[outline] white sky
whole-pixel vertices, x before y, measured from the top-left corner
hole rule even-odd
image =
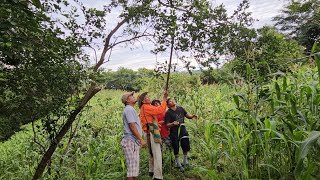
[[[156,56],[150,52],[151,48],[150,43],[142,41],[134,47],[121,47],[113,50],[110,61],[104,64],[102,68],[116,70],[120,67],[130,68],[136,70],[142,67],[152,69],[156,66],[156,61],[163,62],[169,59],[169,52]],[[274,16],[278,15],[280,11],[287,2],[287,0],[249,0],[250,4],[249,12],[252,12],[252,18],[259,20],[252,25],[256,28],[259,28],[265,25],[273,25],[273,22],[271,20]],[[228,12],[231,13],[233,12],[241,1],[242,0],[212,0],[213,5],[219,5],[222,3],[225,5]],[[86,6],[90,7],[94,7],[98,9],[102,9],[106,1],[102,0],[81,0]],[[114,16],[110,18],[110,25],[117,23],[116,16],[115,14]],[[176,59],[173,59],[174,62],[180,62]],[[100,54],[98,49],[97,55]],[[88,50],[92,55],[94,54]]]

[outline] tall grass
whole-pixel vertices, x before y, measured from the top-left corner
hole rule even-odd
[[[170,95],[189,112],[198,114],[199,120],[185,120],[191,139],[190,165],[184,173],[174,168],[172,162],[172,153],[166,150],[163,154],[164,179],[318,179],[320,172],[320,153],[318,149],[320,144],[320,123],[319,119],[320,91],[318,81],[317,69],[312,67],[302,67],[291,75],[276,77],[269,83],[253,84],[249,82],[240,86],[218,85],[192,86],[176,84],[175,88],[180,88]],[[71,133],[65,138],[51,160],[50,171],[45,172],[43,179],[122,179],[125,175],[125,160],[119,143],[122,135],[122,116],[123,106],[120,100],[123,91],[101,91],[89,104],[73,126],[72,131],[77,128],[69,146],[68,141]],[[33,173],[41,154],[41,149],[33,140],[33,134],[31,125],[25,125],[25,130],[18,133],[9,140],[0,144],[0,179],[31,179]],[[148,151],[144,148],[141,152],[141,174],[139,179],[148,179]],[[154,98],[161,98],[158,88],[153,90],[151,85],[146,88]]]

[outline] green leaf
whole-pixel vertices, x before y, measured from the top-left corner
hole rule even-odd
[[[41,5],[40,0],[32,0],[32,2],[37,8],[41,8]]]
[[[291,110],[293,114],[297,114],[298,113],[297,110],[296,103],[296,99],[293,95],[290,99],[291,106]]]
[[[283,91],[286,91],[287,87],[287,77],[285,75],[283,78]]]
[[[302,113],[301,111],[297,111],[297,112],[299,115],[301,120],[304,122],[305,126],[307,126],[307,122],[305,117]]]
[[[274,101],[275,100],[271,99],[270,102],[271,113],[274,113],[275,112]]]
[[[299,159],[300,160],[304,159],[307,155],[310,149],[319,138],[320,136],[320,131],[312,131],[312,132],[308,137],[308,138],[303,141],[300,146],[300,150]]]
[[[319,43],[317,40],[313,45],[312,49],[311,50],[311,55],[314,54],[315,60],[317,65],[318,73],[318,79],[320,84],[320,56],[316,51],[317,47]]]
[[[247,63],[246,66],[246,71],[248,79],[249,79],[249,78],[251,74],[252,69],[249,63]]]
[[[311,54],[317,53],[316,52],[316,50],[319,43],[319,41],[315,41],[311,50]]]
[[[233,97],[234,101],[237,106],[237,108],[239,108],[239,104],[240,106],[239,101],[239,97],[237,95],[233,95]]]
[[[279,131],[271,130],[272,133],[282,140],[283,140],[283,142],[287,143],[287,141],[284,135],[278,132]],[[275,139],[274,137],[273,139]]]
[[[281,172],[275,167],[271,164],[265,164],[263,163],[258,165],[260,166],[258,167],[265,166],[269,168],[271,168],[275,170],[279,173],[279,174],[281,178]]]
[[[308,154],[310,150],[319,139],[320,135],[320,132],[318,131],[314,131],[308,136],[309,137],[302,142],[301,141],[300,147],[300,151],[297,165],[294,171],[295,176],[300,176],[302,172],[304,167],[303,164],[303,160]]]
[[[251,136],[251,131],[250,133],[245,136],[245,137],[240,140],[240,144],[242,144],[248,140]]]
[[[281,100],[280,87],[278,83],[276,81],[275,83],[275,88],[278,101],[279,100]]]
[[[12,45],[12,43],[11,42],[7,42],[6,41],[5,46],[11,47]]]
[[[303,131],[295,130],[293,132],[293,137],[295,141],[302,141],[303,140],[303,136],[304,132]]]
[[[318,64],[320,60],[320,52],[314,54],[315,59],[317,62]]]
[[[265,128],[270,129],[271,129],[271,126],[270,121],[271,120],[267,119],[264,121],[265,127]]]

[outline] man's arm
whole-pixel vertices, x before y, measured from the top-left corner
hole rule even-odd
[[[129,123],[129,128],[134,136],[138,139],[141,145],[141,146],[145,146],[146,142],[143,140],[136,127],[135,122],[131,123]]]
[[[164,112],[165,112],[167,105],[166,100],[167,102],[168,97],[168,93],[166,89],[163,96],[163,99],[160,106],[156,107],[156,106],[149,105],[144,107],[146,109],[144,109],[147,114],[154,115],[158,115]]]
[[[175,121],[171,123],[167,123],[166,125],[168,125],[166,126],[170,128],[174,126],[179,125],[179,122]]]
[[[196,118],[197,120],[198,116],[194,114],[190,114],[188,113],[184,116],[187,117],[189,119],[191,119]]]
[[[187,113],[187,111],[182,107],[181,107],[184,113],[186,118],[191,119],[196,118],[197,120],[198,116],[194,114],[192,114]]]
[[[165,122],[168,128],[170,128],[174,126],[179,125],[179,122],[175,121],[171,123],[170,122],[171,116],[167,113],[166,112],[165,118]]]
[[[155,106],[149,105],[145,105],[144,108],[145,113],[151,115],[158,115],[166,111],[166,101],[162,101],[161,105],[157,107]]]

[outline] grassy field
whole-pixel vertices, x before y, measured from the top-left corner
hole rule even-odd
[[[319,119],[320,92],[317,73],[316,69],[308,67],[298,68],[294,74],[276,78],[269,83],[253,84],[248,82],[242,85],[229,85],[195,86],[191,87],[179,86],[179,93],[169,94],[190,113],[195,113],[199,116],[199,120],[187,120],[186,124],[191,138],[190,164],[183,173],[174,168],[172,164],[173,154],[167,150],[163,152],[163,161],[164,179],[318,179],[320,172],[320,155],[318,149],[320,144]],[[54,154],[49,168],[42,179],[122,179],[125,175],[125,161],[122,150],[119,144],[122,134],[122,114],[123,106],[120,101],[123,91],[104,90],[93,99],[78,118],[70,131]],[[30,124],[23,127],[24,130],[17,133],[9,140],[0,144],[0,179],[31,179],[38,161],[44,149],[34,142],[34,133]],[[148,172],[147,149],[142,149],[141,154],[141,169],[139,179],[149,179]],[[153,98],[158,98],[158,91],[147,88]],[[38,140],[45,144],[45,138],[41,138],[41,133],[38,128]],[[69,144],[69,136],[74,136]]]

